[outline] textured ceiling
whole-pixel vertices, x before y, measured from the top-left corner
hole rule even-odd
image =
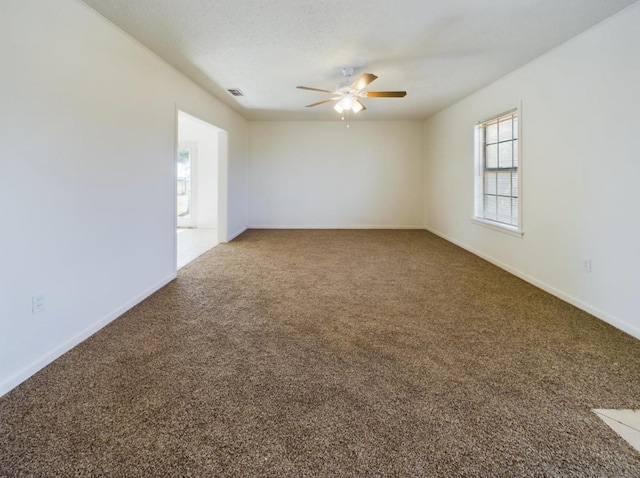
[[[341,67],[354,67],[356,73],[371,72],[380,77],[368,88],[372,90],[407,90],[406,98],[365,98],[368,110],[357,115],[371,119],[420,119],[425,118],[551,49],[634,2],[630,0],[372,0],[365,2],[341,0],[82,0],[248,119],[254,120],[307,119],[336,119],[331,103],[308,109],[304,105],[329,98],[322,93],[297,90],[297,85],[332,89],[343,80]],[[235,99],[225,91],[229,88],[239,88],[247,96]]]

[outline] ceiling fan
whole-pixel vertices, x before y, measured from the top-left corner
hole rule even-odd
[[[378,77],[371,73],[364,73],[356,80],[350,84],[353,68],[342,68],[342,72],[345,78],[344,84],[340,85],[334,90],[316,88],[301,86],[297,86],[298,89],[316,91],[336,95],[335,97],[307,105],[306,107],[312,107],[326,103],[333,102],[337,102],[334,108],[337,112],[342,114],[351,112],[356,113],[367,109],[360,98],[403,97],[406,95],[406,91],[365,91],[363,90]]]

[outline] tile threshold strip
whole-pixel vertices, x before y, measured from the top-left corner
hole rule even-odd
[[[636,428],[636,427],[610,416],[603,412],[596,409],[592,409],[592,410],[595,414],[600,415],[618,423],[635,431],[640,433],[640,428]]]
[[[627,442],[633,449],[640,453],[640,410],[626,409],[591,409],[598,418],[621,438]]]

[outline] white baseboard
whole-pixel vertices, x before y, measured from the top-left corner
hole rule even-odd
[[[172,273],[167,277],[147,289],[113,311],[69,339],[19,371],[0,384],[0,397],[8,392],[51,363],[68,351],[82,342],[139,303],[163,287],[176,278],[176,273]]]
[[[640,329],[621,320],[589,304],[566,293],[521,271],[506,264],[442,233],[429,227],[423,227],[428,231],[472,253],[531,284],[590,314],[635,338],[640,339]]]
[[[316,229],[338,230],[361,229],[373,229],[396,230],[423,230],[425,229],[423,225],[417,225],[413,226],[407,225],[250,225],[248,229],[297,229],[301,230]]]

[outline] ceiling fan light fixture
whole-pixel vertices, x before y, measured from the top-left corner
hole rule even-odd
[[[339,113],[343,113],[345,111],[352,111],[356,113],[362,110],[363,106],[350,94],[346,94],[338,101],[334,107],[335,111]]]

